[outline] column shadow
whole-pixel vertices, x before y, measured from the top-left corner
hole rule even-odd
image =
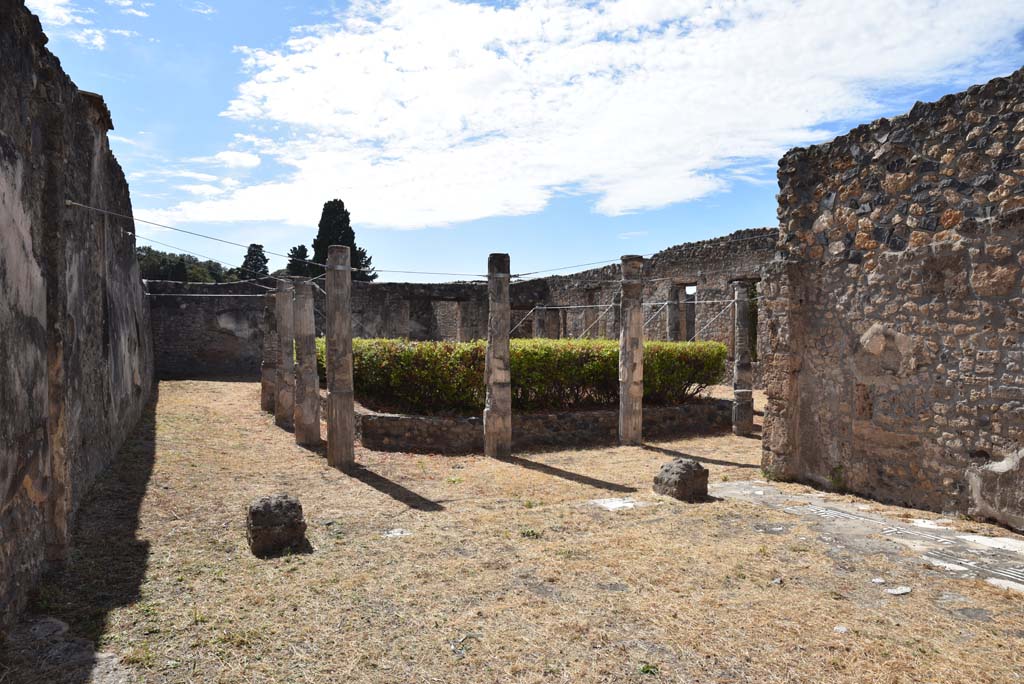
[[[361,466],[357,465],[345,471],[345,472],[352,477],[382,493],[383,493],[413,509],[428,512],[438,512],[446,509],[443,505],[435,501],[426,498],[412,491],[401,485]]]
[[[495,459],[497,460],[549,475],[596,488],[623,493],[633,493],[638,491],[636,488],[602,480],[542,463],[515,456],[509,456]]]
[[[117,673],[127,669],[111,656],[98,653],[95,645],[110,629],[110,615],[115,609],[138,601],[150,554],[150,543],[137,537],[140,510],[153,470],[155,459],[155,412],[159,387],[154,383],[151,397],[134,431],[111,462],[91,486],[78,511],[66,562],[46,573],[33,593],[27,611],[0,649],[0,682],[17,682],[27,684],[83,684],[94,681],[119,681]]]
[[[742,468],[760,469],[760,464],[751,464],[728,461],[699,456],[675,450],[655,446],[648,444],[644,444],[641,448],[645,450],[655,452],[676,458],[689,458],[702,463]]]

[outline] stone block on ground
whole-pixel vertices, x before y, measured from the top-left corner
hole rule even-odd
[[[709,471],[694,459],[688,458],[678,458],[664,464],[654,479],[653,489],[656,493],[673,497],[684,501],[693,502],[706,500],[708,495],[708,479]]]
[[[250,548],[253,554],[259,557],[265,557],[277,555],[287,551],[304,551],[310,548],[305,536],[307,526],[304,520],[301,503],[295,498],[286,494],[276,494],[258,498],[249,504],[247,516],[247,536]]]

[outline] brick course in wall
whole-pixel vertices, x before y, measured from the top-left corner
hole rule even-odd
[[[1024,70],[930,104],[918,103],[908,115],[864,125],[827,144],[791,151],[779,162],[780,242],[785,258],[771,265],[763,308],[768,342],[766,381],[769,399],[765,422],[764,468],[777,478],[802,480],[906,505],[989,517],[1024,530],[1024,480],[1020,466],[1024,445],[1024,312],[1021,282],[1024,248],[1024,164]]]

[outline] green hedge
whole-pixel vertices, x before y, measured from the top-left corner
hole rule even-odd
[[[354,339],[353,344],[353,365],[355,392],[360,401],[372,407],[412,413],[480,413],[483,408],[485,395],[484,378],[485,342],[416,342],[394,339]],[[611,340],[512,339],[511,344],[512,405],[519,410],[547,410],[610,407],[618,404],[618,341]],[[646,342],[644,349],[644,402],[653,405],[681,404],[691,399],[709,385],[718,383],[725,377],[727,348],[718,342]],[[324,375],[324,339],[317,340],[319,371]]]

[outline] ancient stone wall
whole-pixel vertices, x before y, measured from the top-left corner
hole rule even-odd
[[[264,295],[151,294],[148,295],[151,313],[156,376],[161,379],[211,377],[234,378],[259,377],[262,357],[262,345],[265,325],[264,314]]]
[[[1024,148],[1024,70],[930,104],[917,103],[908,115],[866,124],[827,144],[792,150],[779,162],[780,242],[786,258],[772,265],[763,308],[769,332],[764,466],[770,475],[856,492],[886,501],[943,511],[973,513],[1024,529],[1024,481],[1021,464],[1024,430],[1024,302],[1021,289],[1024,237],[1021,152]]]
[[[647,260],[644,272],[645,338],[718,340],[733,348],[733,319],[729,303],[733,296],[732,280],[748,280],[756,291],[766,265],[775,256],[776,229],[741,230],[726,237],[668,248]],[[213,300],[187,304],[185,300],[159,300],[165,295],[257,295],[273,285],[273,278],[258,282],[211,284],[146,281],[147,289],[152,296],[157,366],[160,377],[258,375],[261,333],[252,326],[261,327],[262,300],[227,297],[224,308],[246,323],[241,333],[223,324]],[[487,292],[484,282],[430,283],[352,283],[353,332],[355,336],[461,341],[486,338]],[[617,304],[620,288],[619,265],[614,265],[570,275],[524,280],[511,284],[513,336],[618,338],[620,316]],[[324,295],[322,281],[315,290],[317,330],[323,334]],[[758,340],[754,353],[766,350],[766,330],[762,321],[757,324]],[[755,377],[760,365],[754,362]]]
[[[771,227],[738,231],[720,238],[674,246],[658,253],[646,260],[644,271],[644,302],[645,338],[650,340],[685,339],[716,340],[728,345],[732,357],[733,339],[733,320],[729,303],[733,297],[732,280],[748,280],[756,294],[765,268],[775,255],[777,230]],[[618,338],[620,325],[618,307],[614,306],[620,291],[620,266],[616,264],[565,276],[557,276],[513,284],[513,324],[530,314],[515,336],[531,337],[534,317],[549,316],[552,323],[545,336]],[[755,360],[766,350],[766,328],[758,315]],[[562,308],[529,312],[536,305]],[[693,303],[686,306],[687,290]]]
[[[131,223],[65,205],[66,198],[130,215],[132,208],[123,173],[108,148],[109,113],[100,97],[77,90],[48,49],[38,20],[17,0],[0,0],[0,269],[0,421],[0,629],[11,623],[46,561],[63,559],[77,507],[98,473],[111,460],[137,422],[151,393],[152,352],[147,309],[140,282]]]

